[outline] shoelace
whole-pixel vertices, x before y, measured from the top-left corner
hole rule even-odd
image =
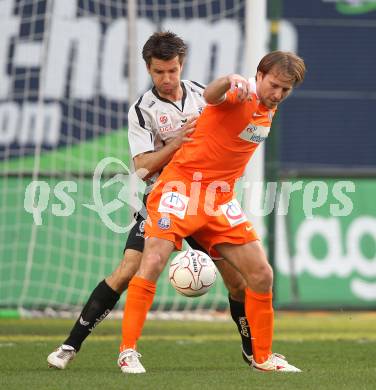
[[[272,355],[271,362],[275,365],[288,364],[283,355],[277,353],[273,353]]]
[[[286,357],[284,355],[277,353],[273,353],[273,355],[283,360],[286,360]]]
[[[61,352],[59,352],[57,356],[62,359],[69,358],[73,355],[71,354],[75,352],[74,351],[66,350],[61,350]]]
[[[134,362],[135,361],[139,358],[143,356],[142,355],[136,351],[131,351],[133,352],[128,352],[122,356],[120,360],[126,359],[130,362]]]

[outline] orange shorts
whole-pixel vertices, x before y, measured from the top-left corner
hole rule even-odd
[[[191,187],[191,182],[180,177],[178,182],[169,180],[167,175],[163,174],[148,197],[147,204],[148,217],[145,226],[145,238],[156,237],[172,241],[179,251],[182,246],[182,239],[191,235],[213,258],[222,258],[214,248],[214,246],[221,243],[242,244],[259,239],[255,230],[240,207],[239,203],[234,197],[233,192],[219,192],[218,190],[200,189],[196,187],[200,184],[194,181]]]

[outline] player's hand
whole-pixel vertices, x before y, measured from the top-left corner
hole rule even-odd
[[[197,120],[197,116],[195,116],[187,120],[187,121],[180,129],[174,132],[175,136],[166,141],[167,144],[171,144],[177,149],[179,149],[181,145],[185,142],[192,142],[192,138],[190,138],[190,136],[194,131],[196,126]]]
[[[228,80],[230,84],[230,92],[232,92],[236,91],[237,93],[237,97],[239,101],[243,101],[251,98],[252,91],[251,86],[249,80],[245,79],[243,76],[236,74],[232,74],[228,76]]]

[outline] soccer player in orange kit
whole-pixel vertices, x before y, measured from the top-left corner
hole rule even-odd
[[[140,355],[136,350],[136,343],[141,335],[142,329],[155,294],[157,280],[174,249],[180,249],[184,237],[191,236],[214,257],[223,257],[242,274],[247,283],[245,305],[246,314],[252,333],[253,367],[261,371],[296,372],[301,371],[287,362],[284,356],[272,352],[272,346],[274,314],[272,304],[273,273],[257,235],[235,198],[233,191],[236,180],[242,175],[247,164],[258,145],[267,138],[273,117],[278,105],[289,95],[294,87],[303,81],[305,73],[305,64],[301,58],[290,52],[274,51],[263,57],[258,66],[256,77],[250,79],[234,74],[219,78],[208,85],[203,94],[208,104],[199,118],[191,142],[183,144],[163,171],[149,196],[147,204],[148,218],[145,227],[145,246],[140,268],[129,284],[123,322],[123,337],[120,349],[119,363],[124,373],[144,373],[145,369],[139,360]]]

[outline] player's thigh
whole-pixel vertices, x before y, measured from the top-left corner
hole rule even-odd
[[[245,244],[237,245],[227,243],[223,243],[215,245],[215,249],[240,272],[247,282],[247,285],[255,291],[262,292],[267,292],[271,290],[273,279],[273,271],[269,264],[264,250],[259,240],[255,241],[252,241]]]
[[[139,215],[134,226],[132,228],[128,235],[127,241],[125,247],[122,260],[120,263],[110,276],[106,278],[107,284],[113,289],[119,293],[122,293],[128,286],[130,279],[134,276],[138,269],[140,264],[144,247],[144,230],[145,220]]]
[[[125,245],[124,252],[128,249],[130,249],[138,251],[142,253],[144,248],[144,244],[145,224],[146,222],[144,218],[143,218],[139,213],[136,220],[136,223],[129,232],[127,240]]]
[[[243,302],[245,295],[245,289],[247,285],[246,281],[239,271],[229,262],[226,260],[222,259],[214,261],[214,262],[221,275],[225,285],[229,292],[231,297],[235,300]]]

